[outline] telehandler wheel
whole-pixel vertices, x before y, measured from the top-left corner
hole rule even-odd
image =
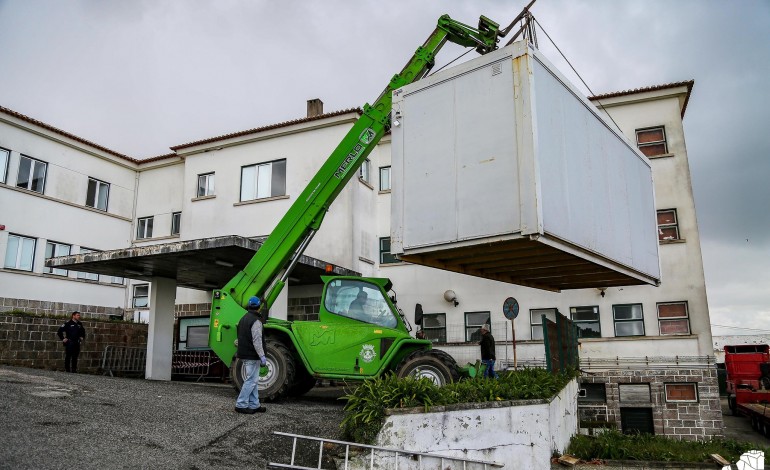
[[[288,395],[290,384],[294,382],[296,372],[294,359],[288,347],[276,340],[267,339],[266,344],[267,348],[266,355],[268,374],[259,378],[259,400],[268,402],[280,399]],[[245,373],[242,360],[235,358],[230,369],[232,384],[239,392],[243,384]]]
[[[728,395],[727,402],[728,400],[728,406],[733,416],[738,416],[737,409],[736,396],[734,395]]]
[[[417,379],[422,378],[428,378],[438,386],[443,386],[454,381],[459,380],[459,372],[455,361],[450,355],[442,351],[436,350],[418,350],[404,358],[397,368],[396,373],[399,378],[412,377]]]
[[[317,379],[308,373],[301,364],[297,366],[297,371],[294,384],[290,386],[288,394],[290,396],[302,396],[315,386]],[[299,361],[297,361],[298,365]]]

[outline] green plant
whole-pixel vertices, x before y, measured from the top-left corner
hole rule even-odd
[[[710,455],[716,453],[731,461],[737,461],[744,452],[759,447],[755,444],[723,439],[713,439],[705,441],[687,441],[646,434],[623,434],[616,430],[608,430],[595,436],[576,435],[571,441],[566,453],[584,460],[600,459],[605,460],[628,460],[682,462],[694,463],[710,461]],[[766,453],[770,448],[762,448]]]
[[[347,439],[361,443],[369,443],[373,442],[384,421],[386,409],[398,408],[423,407],[427,411],[433,406],[441,406],[450,404],[529,399],[543,399],[553,397],[573,378],[573,374],[552,374],[543,369],[524,369],[517,371],[501,373],[499,379],[493,380],[477,377],[449,384],[443,387],[438,387],[426,379],[417,380],[410,378],[399,379],[391,374],[366,381],[346,395],[345,416],[341,424],[343,436]]]

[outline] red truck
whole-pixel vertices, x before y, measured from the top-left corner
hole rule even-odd
[[[742,415],[749,418],[754,429],[770,438],[770,383],[770,345],[729,345],[724,347],[725,353],[725,366],[727,373],[727,381],[728,405],[733,415]]]

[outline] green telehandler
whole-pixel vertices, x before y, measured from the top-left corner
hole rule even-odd
[[[267,401],[307,393],[319,379],[358,381],[392,372],[401,377],[427,377],[439,385],[457,380],[464,375],[473,375],[473,367],[460,368],[449,354],[432,348],[430,341],[410,336],[411,326],[401,310],[396,307],[396,295],[390,296],[391,282],[383,278],[340,277],[321,276],[324,287],[317,321],[291,321],[269,318],[265,324],[267,373],[260,378],[260,396]],[[476,29],[443,15],[438,21],[437,27],[372,105],[364,105],[362,114],[246,266],[222,288],[213,292],[209,345],[223,362],[230,365],[232,383],[239,390],[243,382],[243,368],[240,360],[234,357],[236,349],[236,325],[245,312],[244,307],[251,296],[258,296],[263,302],[263,309],[269,309],[285,285],[293,268],[318,229],[332,202],[357,171],[391,125],[390,116],[393,92],[426,76],[433,66],[435,55],[447,41],[475,49],[480,55],[496,50],[498,42],[527,11],[533,0],[505,31],[483,15]],[[418,303],[414,322],[421,325],[422,313]]]

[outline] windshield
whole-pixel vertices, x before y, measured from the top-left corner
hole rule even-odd
[[[328,283],[325,300],[325,309],[332,313],[388,328],[394,328],[397,324],[397,320],[391,311],[387,302],[377,285],[358,280],[338,279]]]

